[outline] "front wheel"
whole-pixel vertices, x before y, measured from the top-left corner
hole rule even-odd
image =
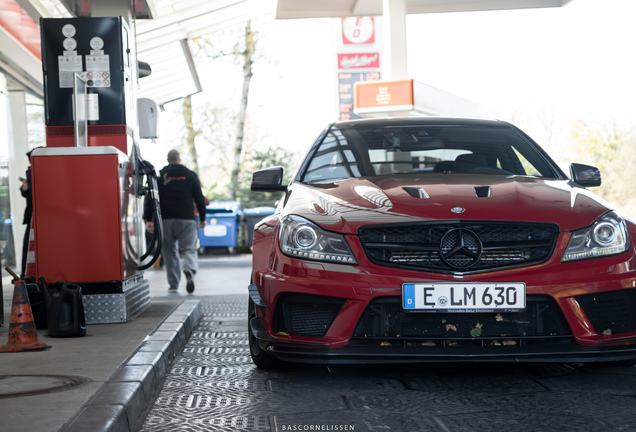
[[[251,330],[250,321],[256,317],[255,306],[253,301],[250,297],[248,307],[248,331],[250,352],[253,363],[260,369],[272,369],[281,368],[282,362],[278,359],[265,353],[261,348],[255,336]]]

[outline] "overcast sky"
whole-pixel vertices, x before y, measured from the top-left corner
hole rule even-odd
[[[546,115],[559,123],[556,140],[565,141],[569,134],[569,124],[573,119],[582,118],[591,123],[617,122],[626,129],[632,129],[636,110],[636,0],[572,0],[566,7],[529,10],[411,15],[407,17],[407,45],[408,77],[479,103],[485,116],[513,121],[549,150],[557,144],[544,142]],[[336,49],[339,42],[339,20],[323,19],[275,21],[271,17],[254,24],[260,34],[261,59],[255,63],[248,112],[251,121],[262,126],[262,143],[278,145],[303,153],[317,135],[328,123],[337,119]],[[233,106],[239,100],[241,80],[240,68],[227,59],[198,65],[205,92],[195,96],[194,103]],[[173,146],[178,138],[168,119],[173,118],[179,104],[167,104],[158,145],[145,152],[145,156],[159,166],[164,166],[166,148]]]
[[[563,118],[582,117],[599,121],[614,121],[632,125],[636,109],[636,59],[634,49],[636,41],[636,0],[573,0],[566,7],[528,10],[426,15],[409,16],[408,21],[408,46],[409,74],[415,79],[476,101],[489,108],[524,110],[544,110],[550,107]]]

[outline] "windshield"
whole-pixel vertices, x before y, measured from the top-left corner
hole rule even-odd
[[[501,127],[448,125],[444,126],[412,126],[336,128],[331,129],[311,156],[301,180],[305,182],[330,180],[355,177],[370,177],[403,173],[443,173],[447,174],[464,173],[496,175],[519,175],[541,177],[556,177],[557,175],[543,154],[539,152],[533,144],[524,139],[509,127]]]

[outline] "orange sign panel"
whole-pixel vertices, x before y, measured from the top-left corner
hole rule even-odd
[[[412,108],[414,104],[413,87],[413,80],[407,79],[408,80],[386,81],[379,81],[359,82],[354,85],[354,108],[362,110],[372,110],[392,108]]]

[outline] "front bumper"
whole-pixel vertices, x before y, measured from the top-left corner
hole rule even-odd
[[[305,262],[278,255],[270,268],[254,272],[255,285],[249,290],[256,307],[256,320],[250,323],[252,331],[264,351],[283,360],[328,363],[368,363],[469,361],[560,362],[628,361],[636,358],[636,260],[631,250],[622,256],[562,265],[555,259],[541,265],[471,276],[474,281],[526,281],[528,298],[539,299],[532,308],[513,317],[505,314],[477,314],[461,317],[461,313],[451,316],[435,315],[435,323],[419,314],[404,313],[400,305],[402,283],[432,280],[454,280],[452,276],[431,275],[377,267],[361,259],[358,266]],[[482,337],[474,337],[472,331],[479,325]],[[450,331],[445,327],[452,323],[457,328]]]
[[[335,364],[427,363],[454,362],[570,362],[576,363],[629,361],[636,358],[636,345],[593,346],[577,344],[573,339],[563,338],[562,343],[545,345],[509,346],[437,346],[433,347],[423,346],[408,347],[397,345],[384,346],[352,345],[332,349],[328,343],[302,341],[272,337],[264,328],[256,316],[249,322],[251,332],[257,339],[261,348],[267,353],[285,361],[304,363]]]

